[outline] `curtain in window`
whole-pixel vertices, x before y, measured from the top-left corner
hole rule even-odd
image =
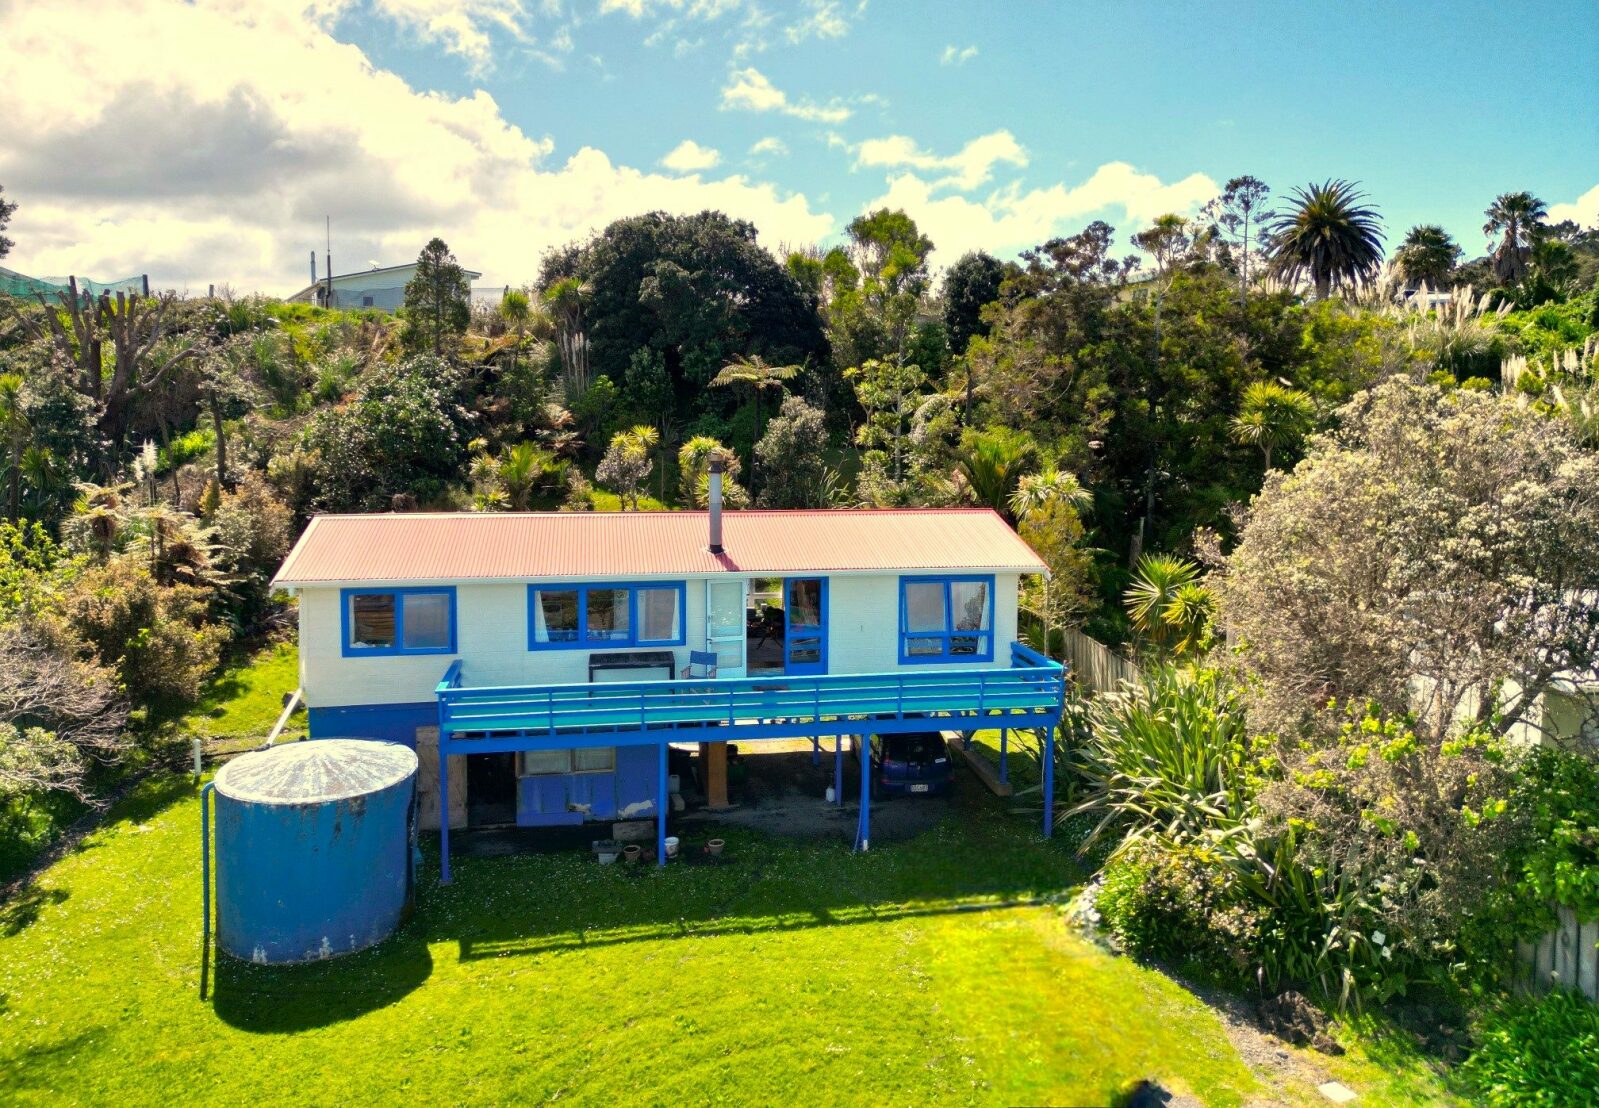
[[[450,595],[443,593],[419,593],[415,594],[402,594],[404,648],[419,650],[429,649],[442,650],[450,648]]]
[[[673,642],[681,639],[679,591],[676,587],[668,588],[643,588],[638,591],[639,625],[639,642]]]
[[[540,643],[576,641],[578,632],[578,616],[577,591],[572,589],[545,590],[541,589],[535,591],[534,616],[534,641]]]

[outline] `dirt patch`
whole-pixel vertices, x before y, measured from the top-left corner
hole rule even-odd
[[[1263,1029],[1296,1046],[1309,1046],[1327,1055],[1341,1055],[1345,1050],[1327,1033],[1327,1016],[1299,992],[1289,991],[1260,1001],[1256,1007],[1256,1018]]]

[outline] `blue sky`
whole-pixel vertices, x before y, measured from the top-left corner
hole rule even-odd
[[[1413,222],[1442,222],[1472,255],[1483,251],[1482,210],[1497,192],[1528,188],[1564,214],[1599,223],[1599,2],[1501,4],[914,3],[901,0],[307,0],[201,0],[193,5],[148,0],[104,6],[104,20],[50,28],[0,3],[0,33],[23,45],[4,66],[77,67],[96,86],[163,103],[171,156],[141,155],[121,174],[113,148],[98,194],[60,169],[94,137],[114,130],[89,107],[53,119],[0,71],[0,111],[45,119],[42,137],[0,139],[0,183],[20,202],[13,266],[34,248],[39,272],[169,268],[175,280],[292,287],[320,230],[319,209],[333,214],[338,257],[388,262],[410,255],[436,229],[495,284],[529,280],[541,251],[636,209],[720,207],[755,220],[769,245],[838,238],[850,217],[879,202],[906,207],[935,239],[942,264],[975,245],[1004,255],[1103,217],[1126,232],[1165,210],[1193,210],[1232,174],[1253,173],[1277,190],[1333,176],[1361,180],[1396,241]],[[233,32],[251,58],[230,68],[214,64]],[[106,31],[126,12],[126,38]]]

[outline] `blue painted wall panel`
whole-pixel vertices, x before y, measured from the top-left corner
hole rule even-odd
[[[401,743],[414,749],[416,728],[438,724],[438,705],[432,701],[415,704],[327,707],[308,709],[309,736],[314,739],[333,738],[362,738]]]
[[[522,826],[552,826],[577,824],[586,820],[603,821],[654,817],[655,809],[657,751],[649,747],[621,747],[616,751],[616,772],[519,777],[517,823]]]

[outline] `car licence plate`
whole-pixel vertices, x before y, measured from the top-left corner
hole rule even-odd
[[[910,793],[925,793],[929,791],[929,785],[925,783],[914,783],[909,786]]]

